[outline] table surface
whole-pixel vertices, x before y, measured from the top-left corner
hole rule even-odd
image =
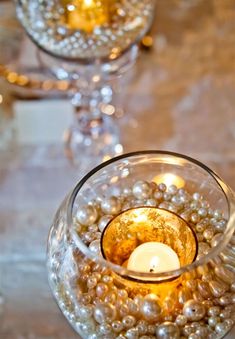
[[[126,114],[115,122],[120,129],[121,142],[125,151],[149,149],[163,149],[184,153],[200,160],[215,170],[235,189],[235,19],[235,2],[231,0],[180,0],[161,0],[157,2],[156,21],[154,35],[154,49],[150,52],[142,52],[136,65],[124,79],[124,88],[118,96]],[[9,339],[31,339],[78,338],[61,314],[52,298],[48,285],[45,264],[45,255],[47,235],[55,211],[65,195],[75,184],[93,165],[83,154],[74,167],[64,158],[61,135],[71,116],[71,107],[67,99],[50,98],[39,100],[23,100],[18,92],[11,93],[12,88],[1,80],[0,87],[0,147],[0,292],[0,338]],[[235,338],[235,330],[227,338]]]

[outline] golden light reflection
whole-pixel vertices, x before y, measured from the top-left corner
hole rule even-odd
[[[109,22],[110,12],[110,0],[62,0],[62,4],[64,5],[65,9],[67,24],[70,29],[76,29],[83,30],[88,33],[93,31],[95,27],[101,26]]]
[[[156,183],[157,184],[163,183],[168,186],[173,185],[174,185],[178,188],[181,188],[185,186],[185,182],[183,178],[175,174],[171,173],[163,173],[154,177],[152,181]]]

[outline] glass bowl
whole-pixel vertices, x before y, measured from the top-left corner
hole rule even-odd
[[[200,162],[183,155],[160,151],[142,151],[117,157],[100,165],[85,176],[63,202],[56,214],[48,239],[48,261],[49,283],[59,307],[72,326],[82,338],[120,338],[151,338],[188,338],[192,339],[209,338],[222,338],[232,327],[234,322],[235,278],[234,195],[230,188],[212,171]],[[160,266],[151,266],[148,250],[142,248],[150,246],[158,246],[154,253],[154,259],[160,260]],[[166,255],[159,248],[159,244],[168,248]],[[172,251],[179,262],[173,262]]]

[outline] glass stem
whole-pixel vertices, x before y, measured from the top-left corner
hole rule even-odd
[[[91,135],[93,136],[102,134],[103,128],[104,117],[104,113],[106,105],[112,101],[112,96],[113,92],[111,86],[104,85],[99,81],[94,81],[99,76],[94,76],[92,81],[84,81],[82,87],[79,81],[79,91],[75,93],[72,99],[72,103],[74,108],[75,117],[75,121],[80,131],[85,135]]]

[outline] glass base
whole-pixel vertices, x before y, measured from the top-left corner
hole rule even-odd
[[[65,155],[69,160],[75,164],[80,162],[81,157],[91,158],[92,165],[109,159],[122,153],[123,149],[119,139],[119,130],[114,123],[113,119],[107,116],[90,120],[84,115],[79,118],[79,120],[64,132],[64,137]]]

